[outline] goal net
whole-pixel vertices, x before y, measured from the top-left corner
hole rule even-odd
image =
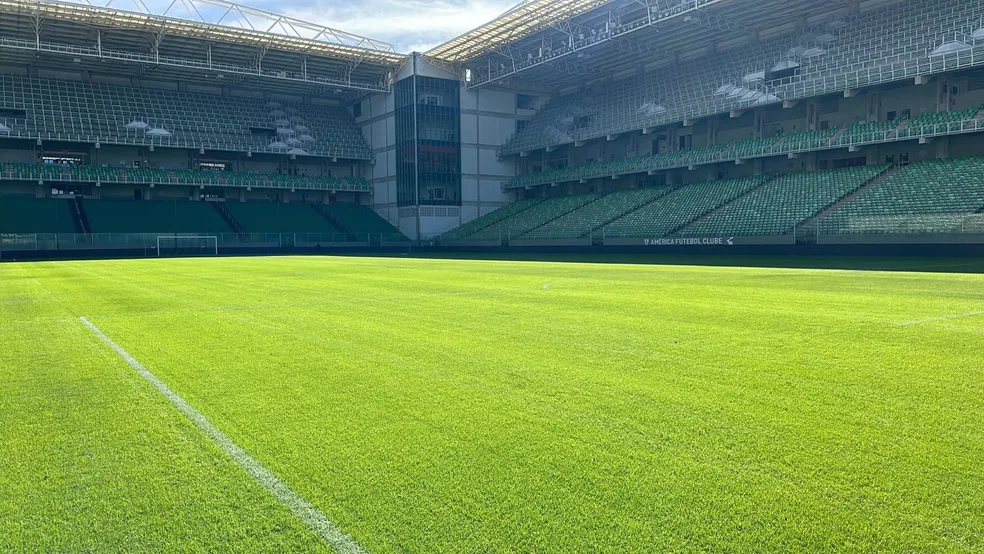
[[[157,236],[157,250],[158,256],[193,256],[214,255],[218,255],[218,241],[216,236]]]

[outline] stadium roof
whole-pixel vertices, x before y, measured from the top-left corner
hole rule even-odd
[[[587,12],[597,7],[610,3],[613,0],[526,0],[487,23],[433,48],[425,53],[428,57],[450,62],[460,62],[467,61],[487,52],[500,45],[515,41],[552,24]]]
[[[468,79],[469,88],[492,86],[549,90],[574,86],[628,72],[691,61],[753,42],[786,36],[818,36],[828,22],[899,0],[527,0],[492,21],[424,53],[435,61],[453,65],[452,69]]]
[[[190,76],[192,69],[268,83],[272,79],[309,83],[314,86],[371,91],[388,91],[387,76],[407,59],[389,43],[279,15],[222,0],[80,0],[79,4],[49,0],[0,0],[0,48],[13,51],[8,59],[12,63],[32,63],[25,53],[30,50],[48,57],[73,56],[79,65],[95,61],[147,65],[173,77],[178,68]],[[285,91],[291,87],[281,82]]]

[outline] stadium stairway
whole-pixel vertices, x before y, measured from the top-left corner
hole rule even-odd
[[[667,233],[666,236],[675,236],[684,229],[712,216],[723,209],[747,195],[752,194],[775,180],[779,176],[774,176],[764,180],[760,183],[747,191],[727,201],[689,221],[678,226]]]
[[[895,173],[899,166],[890,166],[874,178],[869,181],[859,188],[851,192],[832,204],[826,207],[814,217],[802,223],[801,227],[803,231],[805,241],[809,241],[810,235],[815,241],[816,235],[816,231],[824,218],[837,211],[854,200],[858,196],[867,191],[878,186]],[[797,241],[800,242],[799,232],[798,228],[798,234]]]
[[[567,210],[560,213],[552,214],[553,216],[527,229],[514,238],[529,238],[529,235],[534,234],[536,230],[541,228],[568,215],[585,208],[614,193],[602,193],[584,203]]]
[[[464,239],[489,227],[505,219],[528,209],[542,202],[544,199],[536,198],[529,198],[510,203],[498,208],[462,225],[450,230],[442,236],[442,240],[457,240]]]
[[[332,214],[325,210],[322,204],[311,203],[311,206],[325,219],[332,225],[337,228],[340,232],[345,233],[349,232],[348,228],[344,225]]]
[[[77,233],[84,234],[90,233],[91,226],[90,226],[82,204],[82,199],[78,197],[75,197],[72,202],[73,206],[73,220]]]
[[[226,207],[223,202],[211,202],[213,207],[232,230],[239,234],[244,234],[244,230],[242,226],[234,216],[229,211]]]

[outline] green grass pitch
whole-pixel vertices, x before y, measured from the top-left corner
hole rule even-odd
[[[984,552],[984,274],[863,270],[568,263],[404,258],[270,257],[2,264],[0,272],[0,552],[109,552],[169,551],[328,552],[331,548],[247,474],[78,320],[86,317],[369,552],[565,552],[735,551]]]

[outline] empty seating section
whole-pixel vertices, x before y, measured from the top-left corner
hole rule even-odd
[[[899,121],[896,120],[880,122],[858,122],[853,125],[834,141],[834,145],[846,145],[884,140],[890,136],[888,135],[898,127]]]
[[[887,166],[861,166],[827,171],[795,173],[778,177],[702,218],[680,231],[681,236],[767,236],[788,234],[800,223],[813,217],[824,208],[856,190],[885,170]]]
[[[268,188],[287,188],[311,190],[369,191],[373,189],[366,179],[355,177],[309,176],[178,169],[134,168],[119,168],[82,165],[25,164],[9,163],[0,165],[0,179],[19,180],[46,180],[84,183],[89,182],[113,183],[193,185]]]
[[[681,187],[651,203],[628,213],[603,228],[602,233],[604,237],[619,238],[662,237],[680,228],[704,214],[745,193],[764,182],[767,178],[763,176],[753,178],[697,183]]]
[[[341,230],[334,226],[311,205],[303,203],[281,203],[254,201],[252,202],[227,202],[225,206],[246,232],[255,233],[341,233]]]
[[[543,199],[537,198],[525,199],[510,203],[447,232],[443,236],[444,239],[462,239],[476,232],[500,221],[543,201]]]
[[[29,196],[5,196],[0,196],[0,233],[76,233],[71,201],[63,199],[41,199]]]
[[[346,110],[338,107],[268,102],[262,99],[235,97],[10,75],[0,75],[0,108],[27,112],[24,118],[7,118],[2,121],[11,129],[9,136],[79,142],[169,146],[173,147],[248,152],[294,153],[362,160],[371,159],[371,152],[362,134]],[[285,109],[293,114],[287,119]]]
[[[963,129],[976,115],[980,109],[979,105],[965,110],[954,110],[942,112],[924,112],[910,122],[898,132],[898,137],[910,137],[931,134],[944,133]]]
[[[525,239],[571,239],[585,236],[616,218],[656,199],[671,190],[669,187],[648,187],[639,189],[614,192],[530,231],[518,238]]]
[[[125,199],[99,199],[85,201],[83,205],[90,227],[90,232],[97,233],[193,233],[216,234],[233,232],[215,209],[207,202],[183,200],[162,200],[137,201]]]
[[[391,235],[399,234],[399,231],[368,206],[352,203],[321,204],[324,210],[344,227],[349,233],[365,233]]]
[[[702,58],[698,63],[688,63],[657,69],[646,74],[605,83],[604,88],[583,90],[551,99],[534,115],[529,124],[502,146],[502,153],[508,155],[697,118],[761,105],[839,92],[846,89],[909,79],[917,75],[957,69],[956,58],[964,65],[980,64],[970,58],[970,52],[945,58],[930,56],[932,51],[955,33],[971,33],[980,28],[984,9],[982,0],[940,0],[936,2],[895,2],[860,14],[839,19],[837,24],[822,24],[811,33],[782,37]],[[757,71],[769,71],[780,60],[798,63],[794,75],[750,85],[743,79]]]
[[[776,143],[779,137],[752,139],[736,142],[730,150],[728,158],[740,159],[761,156],[769,152]]]
[[[984,157],[972,157],[923,162],[897,169],[876,186],[863,191],[843,207],[821,220],[821,232],[828,234],[845,233],[943,233],[961,229],[963,222],[971,218],[971,214],[984,208]]]
[[[792,134],[780,139],[772,149],[773,151],[777,150],[785,152],[811,150],[822,148],[828,146],[831,138],[837,131],[836,127],[832,127],[822,131],[809,131]]]
[[[599,193],[590,193],[580,195],[556,197],[537,204],[474,233],[467,238],[479,240],[493,240],[501,238],[516,238],[531,230],[598,199],[603,195]]]

